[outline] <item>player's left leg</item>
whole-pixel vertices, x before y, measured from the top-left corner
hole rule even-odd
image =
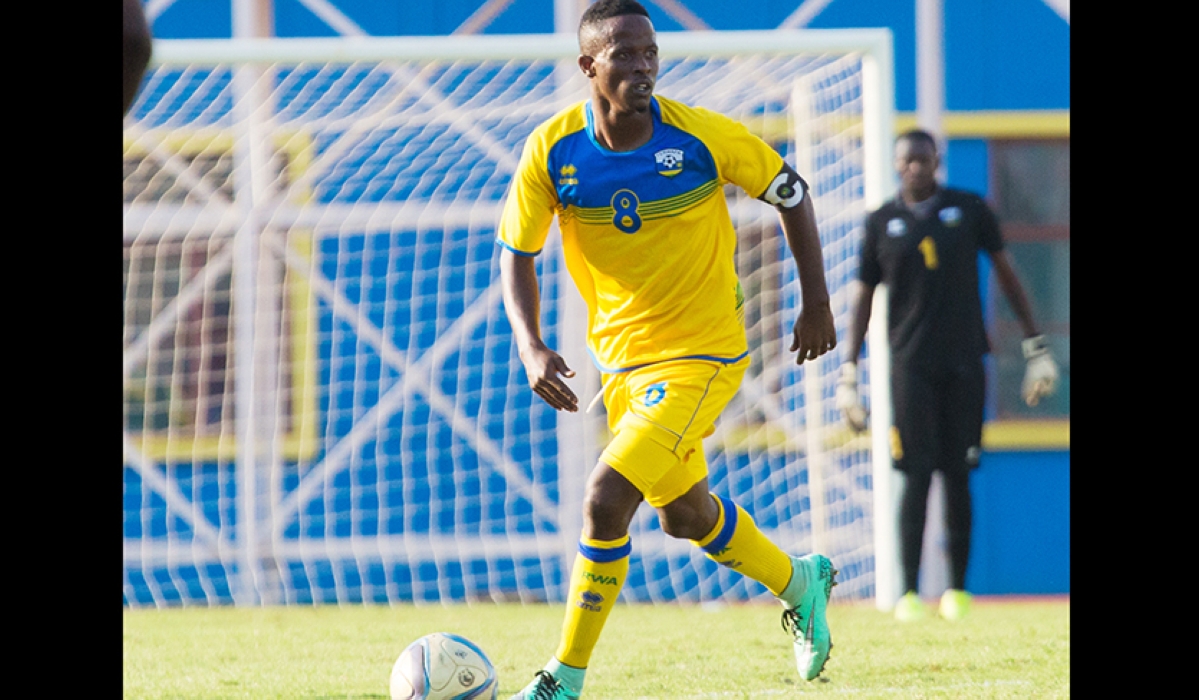
[[[710,493],[706,475],[683,495],[660,506],[653,494],[647,494],[647,502],[657,507],[664,531],[674,537],[690,539],[712,560],[763,584],[784,605],[783,626],[793,637],[797,668],[804,679],[813,680],[822,672],[828,659],[832,644],[826,617],[826,608],[837,573],[827,556],[815,553],[802,557],[790,557],[761,531],[747,511],[729,500]]]
[[[643,425],[651,428],[647,435],[672,451],[678,457],[675,465],[642,490],[647,503],[657,509],[665,532],[674,537],[692,540],[714,560],[762,583],[777,596],[783,593],[792,577],[792,560],[761,532],[747,512],[726,499],[720,499],[709,493],[707,464],[701,440],[713,433],[716,420],[737,391],[749,363],[748,358],[733,363],[699,362],[667,363],[633,381],[634,395],[640,399],[634,411]]]
[[[970,472],[979,466],[985,395],[985,371],[981,359],[953,374],[947,386],[942,418],[941,446],[938,467],[942,473],[945,499],[944,503],[950,579],[949,589],[941,596],[940,615],[952,621],[964,617],[969,609],[970,597],[966,590],[966,575],[971,547],[972,505],[970,486]]]
[[[798,669],[804,678],[811,681],[823,670],[832,643],[824,615],[836,572],[828,558],[818,553],[792,559],[760,531],[750,514],[729,500],[709,493],[708,470],[701,439],[713,433],[716,419],[739,388],[748,361],[722,365],[709,363],[686,363],[667,368],[652,379],[651,387],[661,387],[661,396],[646,393],[651,398],[643,416],[662,430],[655,434],[679,456],[678,464],[645,490],[646,502],[657,509],[666,534],[693,541],[713,560],[765,585],[784,605],[784,626],[793,633]]]
[[[692,540],[713,561],[761,583],[776,596],[782,596],[792,577],[792,559],[759,530],[751,516],[742,508],[729,500],[710,493],[706,475],[682,496],[658,508],[663,530],[672,537]]]
[[[971,545],[972,507],[969,486],[969,469],[958,469],[942,471],[944,495],[944,505],[950,579],[949,587],[941,597],[939,612],[942,617],[951,620],[962,619],[968,612],[970,598],[965,585],[967,566]]]

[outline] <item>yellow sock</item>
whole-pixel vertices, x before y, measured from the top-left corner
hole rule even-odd
[[[701,540],[694,542],[714,561],[763,584],[776,596],[782,593],[790,581],[792,570],[791,558],[764,535],[747,512],[729,500],[713,495],[720,511],[716,524],[711,532]]]
[[[581,538],[577,555],[573,567],[561,640],[555,656],[561,663],[577,668],[586,667],[608,616],[617,599],[629,569],[630,538],[626,535],[618,540],[604,541]]]

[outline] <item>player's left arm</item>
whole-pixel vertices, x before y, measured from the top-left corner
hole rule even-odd
[[[152,35],[142,5],[142,0],[124,0],[123,15],[123,85],[124,115],[128,112],[134,101],[152,55]]]
[[[1024,335],[1021,347],[1026,363],[1026,369],[1021,389],[1022,397],[1029,406],[1036,406],[1042,398],[1055,393],[1059,375],[1058,367],[1045,337],[1037,325],[1024,287],[1004,246],[997,217],[989,207],[981,202],[979,238],[981,246],[988,253],[998,284],[1020,324]]]
[[[824,265],[814,209],[807,183],[788,164],[784,164],[763,193],[758,198],[774,206],[779,213],[781,225],[798,270],[802,299],[802,308],[793,330],[792,352],[798,351],[797,365],[808,359],[815,359],[836,347],[836,333],[824,271]]]
[[[1059,370],[1045,337],[1036,325],[1024,288],[1012,264],[1010,257],[1004,249],[988,253],[999,285],[1021,325],[1024,335],[1021,347],[1026,363],[1026,369],[1021,389],[1022,397],[1029,406],[1036,406],[1042,398],[1055,393],[1059,375]]]
[[[1010,256],[1006,250],[988,252],[992,266],[1001,290],[1009,303],[1021,326],[1025,338],[1041,335],[1035,322],[1028,299],[1020,279],[1013,266]]]

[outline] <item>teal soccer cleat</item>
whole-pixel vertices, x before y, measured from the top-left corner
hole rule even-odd
[[[561,683],[548,671],[542,670],[536,673],[533,681],[516,695],[511,696],[510,700],[576,700],[580,698],[580,694],[571,690]]]
[[[825,616],[827,605],[837,572],[828,558],[819,554],[811,554],[804,557],[792,558],[793,578],[804,583],[804,587],[796,607],[784,609],[781,626],[793,636],[797,669],[804,679],[810,681],[818,677],[825,667],[832,647],[831,636]]]

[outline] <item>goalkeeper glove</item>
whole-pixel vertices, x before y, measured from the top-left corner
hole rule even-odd
[[[1053,394],[1056,389],[1059,373],[1057,364],[1049,350],[1045,337],[1041,334],[1022,340],[1022,352],[1027,364],[1021,391],[1027,405],[1036,406],[1042,398]]]
[[[866,427],[866,410],[862,405],[858,394],[857,367],[855,363],[844,363],[841,367],[840,377],[838,381],[835,398],[836,406],[840,411],[845,422],[854,432],[863,432]]]

